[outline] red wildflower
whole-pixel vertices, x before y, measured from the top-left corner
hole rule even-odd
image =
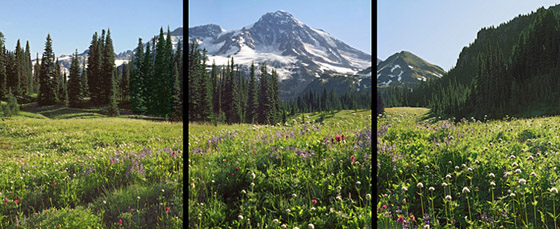
[[[97,213],[101,212],[99,211],[101,210],[97,209]]]
[[[54,182],[53,185],[56,186],[57,184],[57,182]]]
[[[17,205],[19,201],[16,199],[15,201],[14,199],[15,204]]]
[[[104,166],[104,169],[107,169],[107,166]]]
[[[453,223],[455,223],[457,221],[454,219],[452,219]]]
[[[384,204],[382,207],[382,210],[387,208],[386,204],[385,206]]]
[[[335,138],[331,137],[331,143],[334,143],[334,139]]]
[[[114,162],[112,158],[110,161],[110,164],[113,164]]]
[[[133,210],[134,209],[130,208],[130,212],[133,212]]]
[[[232,173],[232,176],[234,176],[234,173]]]
[[[252,151],[254,155],[256,152],[255,150]]]
[[[404,221],[404,217],[402,216],[400,216],[397,220],[398,223],[403,223]]]
[[[178,151],[177,149],[177,153],[181,153],[181,152],[180,148]]]
[[[288,139],[288,136],[286,136],[286,139]]]
[[[313,204],[317,204],[317,200],[315,199],[313,199],[312,202]]]
[[[415,216],[413,215],[411,215],[411,218],[414,222],[415,220]]]
[[[161,158],[164,160],[162,161],[165,161],[165,157]]]
[[[166,212],[169,212],[170,208],[171,207],[166,207]]]
[[[121,226],[123,222],[122,219],[119,219],[118,223],[119,223]]]
[[[340,136],[336,136],[337,143],[338,141],[339,143],[341,139]]]
[[[7,198],[5,198],[5,202],[8,203],[9,201],[9,199]]]
[[[240,169],[237,167],[234,169],[237,171]]]
[[[342,140],[345,140],[345,135],[343,133],[341,136]]]
[[[351,159],[351,163],[354,164],[355,158],[355,156],[353,155],[349,158]]]

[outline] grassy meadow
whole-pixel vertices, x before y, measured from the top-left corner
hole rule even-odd
[[[188,170],[188,224],[189,228],[371,228],[372,213],[371,138],[371,110],[361,111],[341,111],[326,115],[324,122],[319,122],[320,116],[316,114],[307,114],[291,118],[285,123],[272,126],[243,124],[237,125],[214,125],[189,123]]]
[[[560,212],[558,170],[560,166],[560,117],[548,117],[525,119],[519,119],[507,117],[501,120],[437,120],[427,117],[428,109],[420,108],[387,108],[385,114],[378,118],[377,125],[377,204],[376,208],[378,220],[377,226],[381,228],[412,228],[416,227],[449,228],[557,228],[560,224],[558,217]]]
[[[116,118],[110,118],[103,115],[100,109],[78,109],[58,107],[24,107],[17,116],[0,118],[0,228],[181,228],[183,224],[183,123],[172,123],[161,121],[149,121],[126,115]]]

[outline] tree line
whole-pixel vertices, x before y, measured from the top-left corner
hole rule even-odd
[[[441,79],[436,79],[423,83],[412,89],[395,87],[386,89],[382,94],[383,103],[387,106],[425,106],[430,107],[433,113],[438,115],[456,117],[456,119],[474,117],[480,119],[486,115],[490,118],[500,118],[506,116],[527,116],[533,113],[540,114],[560,114],[560,99],[560,64],[560,23],[558,13],[552,8],[547,9],[541,8],[529,15],[521,16],[496,28],[492,27],[482,29],[473,44],[462,51],[455,68],[451,69],[447,75]]]
[[[249,77],[245,77],[244,72],[239,70],[239,65],[236,65],[233,57],[223,66],[219,67],[213,62],[210,69],[207,69],[207,58],[205,49],[201,50],[196,42],[192,42],[188,48],[188,85],[188,97],[189,121],[195,121],[232,124],[234,123],[274,124],[286,122],[287,118],[301,113],[314,112],[325,112],[344,109],[371,109],[371,93],[359,93],[348,91],[342,96],[338,96],[334,90],[327,91],[326,88],[322,88],[322,92],[310,91],[301,95],[296,99],[285,101],[279,99],[279,82],[277,73],[274,68],[269,71],[265,63],[259,64],[260,73],[257,77],[255,63],[250,64]]]
[[[167,117],[173,120],[182,120],[182,53],[180,40],[177,52],[173,52],[169,29],[165,38],[161,27],[159,38],[153,40],[153,49],[148,42],[145,51],[141,38],[133,58],[119,69],[115,65],[115,57],[110,30],[102,30],[101,35],[95,32],[88,50],[87,68],[85,62],[81,67],[77,51],[73,55],[68,77],[61,69],[60,64],[52,49],[52,40],[49,33],[46,40],[45,47],[41,60],[38,55],[34,67],[31,61],[29,47],[29,42],[27,42],[25,51],[21,48],[19,39],[14,52],[6,51],[3,34],[0,32],[0,99],[12,101],[9,97],[13,95],[21,103],[29,103],[36,99],[30,95],[37,93],[36,98],[38,106],[61,105],[68,107],[103,107],[109,116],[119,116],[119,105],[125,108],[129,107],[134,114],[151,115]]]

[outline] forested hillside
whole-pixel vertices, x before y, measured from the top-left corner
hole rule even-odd
[[[541,8],[534,12],[527,15],[521,15],[497,27],[482,28],[478,33],[476,40],[461,51],[456,66],[440,79],[429,80],[412,90],[394,88],[386,90],[383,94],[384,101],[386,106],[423,106],[430,107],[433,113],[442,116],[452,116],[457,118],[472,117],[480,118],[486,115],[490,118],[498,118],[506,116],[532,116],[539,115],[560,114],[560,62],[560,23],[559,18],[560,6],[554,6],[547,9]]]

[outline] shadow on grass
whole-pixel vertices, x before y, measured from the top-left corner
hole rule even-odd
[[[73,108],[60,107],[52,109],[36,112],[39,114],[41,114],[49,118],[54,119],[61,119],[82,118],[80,119],[89,118],[95,118],[102,117],[106,116],[102,114],[101,111],[93,111],[92,109],[84,110],[86,109]]]

